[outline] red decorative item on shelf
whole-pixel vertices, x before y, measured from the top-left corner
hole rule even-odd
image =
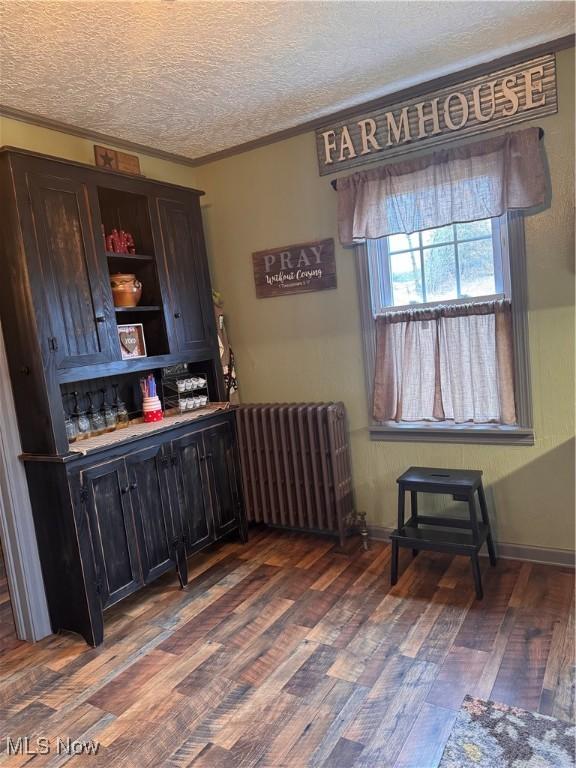
[[[130,233],[126,233],[126,242],[127,252],[130,254],[134,254],[136,253],[135,244],[133,237]]]
[[[105,245],[107,252],[118,254],[135,254],[136,252],[134,239],[131,234],[122,230],[118,231],[115,227],[108,236],[105,236]]]

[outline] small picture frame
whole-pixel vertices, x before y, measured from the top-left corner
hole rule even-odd
[[[126,324],[117,326],[122,358],[123,359],[133,359],[147,356],[143,326],[140,322],[136,324]]]

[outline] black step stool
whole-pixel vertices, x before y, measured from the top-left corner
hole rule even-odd
[[[483,594],[478,553],[485,541],[491,565],[496,566],[496,559],[482,482],[482,471],[441,469],[422,467],[411,467],[397,479],[398,487],[398,528],[392,532],[391,585],[396,584],[398,579],[398,557],[399,545],[411,548],[415,556],[420,549],[469,556],[471,560],[477,599],[482,600]],[[453,495],[453,500],[467,502],[469,511],[469,520],[418,515],[417,492],[424,493]],[[405,492],[410,490],[411,502],[411,518],[405,523]],[[420,525],[445,527],[468,530],[447,531],[419,528]],[[478,522],[475,499],[476,491],[479,500],[482,522]]]

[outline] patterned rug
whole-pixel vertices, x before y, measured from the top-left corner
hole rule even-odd
[[[575,768],[575,729],[573,725],[554,718],[493,702],[467,696],[459,712],[445,749],[439,768]]]

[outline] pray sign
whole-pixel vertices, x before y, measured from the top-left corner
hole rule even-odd
[[[337,287],[336,269],[333,238],[320,241],[257,252],[252,255],[257,298],[266,298],[290,294],[323,290]]]

